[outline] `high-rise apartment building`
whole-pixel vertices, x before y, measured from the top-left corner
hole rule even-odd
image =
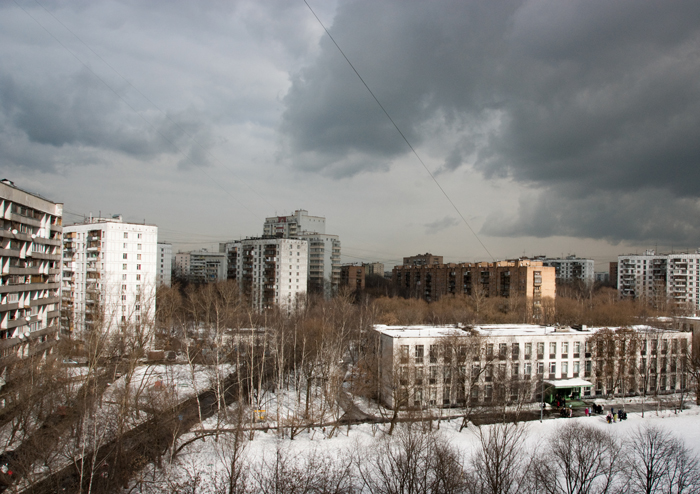
[[[360,265],[351,264],[341,266],[340,286],[346,286],[353,290],[359,291],[365,288],[365,265]]]
[[[595,280],[595,275],[594,260],[578,258],[574,255],[570,255],[565,258],[549,258],[542,256],[534,259],[542,262],[543,266],[550,266],[555,268],[555,277],[557,282],[568,282],[581,281],[585,283],[593,283]]]
[[[20,358],[50,352],[57,339],[60,323],[60,277],[62,214],[63,206],[21,189],[8,180],[1,180],[0,185],[0,372]]]
[[[648,250],[642,255],[628,255],[618,256],[617,269],[617,284],[620,297],[644,298],[651,300],[671,299],[678,307],[686,307],[696,312],[700,310],[700,252],[690,253],[678,253],[657,255],[654,250]]]
[[[365,276],[379,276],[383,278],[385,274],[384,269],[384,264],[379,262],[374,262],[370,263],[362,263],[365,270]]]
[[[63,285],[64,331],[77,331],[94,330],[111,331],[123,325],[150,323],[155,315],[155,292],[158,268],[157,226],[124,222],[121,216],[117,215],[111,218],[89,218],[83,223],[66,226],[64,230]]]
[[[313,216],[308,215],[308,211],[304,210],[296,210],[293,215],[285,216],[276,216],[266,218],[263,231],[263,236],[272,236],[282,238],[294,238],[303,233],[314,233],[325,234],[325,217]]]
[[[229,267],[229,278],[237,281],[241,291],[249,300],[255,310],[261,311],[276,306],[291,311],[303,304],[307,291],[308,242],[300,239],[270,238],[254,238],[220,244],[220,251],[227,253]]]
[[[309,244],[308,286],[309,290],[323,294],[327,298],[337,291],[340,281],[341,244],[338,235],[325,234],[325,217],[310,216],[306,210],[296,210],[292,216],[279,216],[266,218],[263,230],[263,237],[296,238],[307,240]]]
[[[162,285],[171,286],[172,282],[171,278],[172,276],[172,244],[159,242],[157,245],[158,249],[157,258],[157,284]]]

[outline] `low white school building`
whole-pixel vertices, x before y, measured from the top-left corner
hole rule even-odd
[[[380,395],[381,402],[390,407],[457,406],[540,401],[544,390],[546,399],[564,393],[567,397],[581,399],[598,396],[673,393],[687,387],[683,361],[690,352],[693,333],[638,326],[633,328],[598,328],[527,325],[433,326],[397,326],[375,325],[374,330],[379,339]]]

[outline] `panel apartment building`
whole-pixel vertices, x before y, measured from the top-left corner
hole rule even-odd
[[[228,278],[237,281],[241,291],[248,299],[255,310],[262,311],[276,306],[291,311],[304,304],[307,291],[308,242],[300,239],[270,238],[254,238],[220,244],[220,251],[227,254]]]
[[[626,255],[618,256],[617,269],[617,286],[620,297],[644,299],[659,303],[663,300],[671,299],[678,307],[686,307],[696,313],[700,312],[700,253],[678,253],[657,255],[654,250],[648,250],[642,255]]]
[[[325,217],[310,216],[306,210],[296,210],[293,215],[268,217],[265,222],[263,230],[263,237],[271,236],[279,238],[297,238],[307,240],[309,245],[308,284],[309,289],[322,294],[327,298],[337,291],[340,283],[340,275],[341,245],[338,235],[325,234]]]
[[[574,255],[570,255],[565,258],[548,258],[544,256],[535,257],[535,260],[542,261],[544,266],[550,266],[555,268],[555,277],[557,282],[563,282],[567,283],[577,281],[581,281],[588,284],[594,283],[595,279],[595,273],[594,260],[578,258]]]
[[[424,326],[393,326],[375,325],[374,330],[379,340],[380,356],[380,399],[388,407],[461,406],[469,403],[473,406],[551,400],[558,394],[570,398],[589,398],[605,396],[628,396],[632,394],[667,394],[687,389],[689,376],[684,373],[684,361],[691,351],[692,333],[647,327],[613,333],[597,328],[548,327],[536,325],[486,325],[470,327]]]
[[[56,342],[60,326],[60,274],[62,219],[63,206],[21,189],[8,180],[1,180],[0,188],[0,372],[21,358],[49,353]]]
[[[413,265],[395,266],[392,273],[392,280],[395,288],[405,296],[421,298],[428,301],[435,301],[446,295],[474,295],[480,293],[487,297],[526,297],[532,301],[535,308],[541,305],[542,299],[555,297],[555,268],[543,266],[541,261],[523,259],[506,261],[473,263]]]
[[[150,323],[155,316],[155,295],[158,265],[157,226],[125,222],[120,215],[109,218],[87,218],[84,223],[69,225],[64,228],[64,251],[62,271],[63,295],[63,328],[68,332],[92,330],[112,331],[123,325]]]

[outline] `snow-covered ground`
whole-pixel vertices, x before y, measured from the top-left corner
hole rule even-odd
[[[388,428],[388,424],[377,425],[364,424],[336,429],[329,427],[304,431],[290,441],[288,434],[281,439],[273,428],[266,432],[256,431],[251,441],[246,433],[244,457],[250,469],[264,462],[270,463],[281,450],[287,458],[299,459],[315,453],[333,458],[346,458],[352,453],[369,449]],[[700,407],[692,405],[680,414],[671,410],[659,411],[646,411],[644,418],[638,413],[629,413],[626,421],[608,424],[604,415],[566,419],[547,419],[542,422],[536,421],[526,423],[527,430],[526,449],[532,454],[544,447],[547,440],[561,426],[571,421],[581,422],[613,433],[620,441],[629,438],[632,432],[644,424],[653,424],[662,427],[681,439],[696,455],[700,456]],[[215,484],[215,479],[224,477],[229,459],[226,451],[231,448],[226,438],[216,442],[212,437],[190,443],[181,453],[166,475],[183,478],[191,478],[194,472],[199,476],[201,492],[207,492],[208,486]],[[478,429],[471,424],[460,432],[461,418],[441,422],[439,433],[453,446],[458,449],[464,459],[469,458],[479,445]],[[204,424],[204,429],[212,429],[216,427],[214,418]],[[188,437],[182,437],[183,443]]]

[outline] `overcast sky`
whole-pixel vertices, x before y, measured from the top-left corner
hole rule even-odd
[[[700,248],[700,1],[594,1],[307,1],[425,164],[418,159],[304,3],[300,1],[78,1],[18,0],[0,2],[0,176],[65,205],[65,222],[79,221],[79,214],[123,214],[125,219],[158,224],[160,241],[171,241],[176,249],[212,248],[220,241],[261,235],[264,217],[303,209],[326,218],[327,232],[341,236],[344,263],[375,260],[393,264],[405,256],[431,252],[454,262],[511,258],[524,255],[577,255],[595,259],[600,272],[618,255],[653,248],[664,251]]]

